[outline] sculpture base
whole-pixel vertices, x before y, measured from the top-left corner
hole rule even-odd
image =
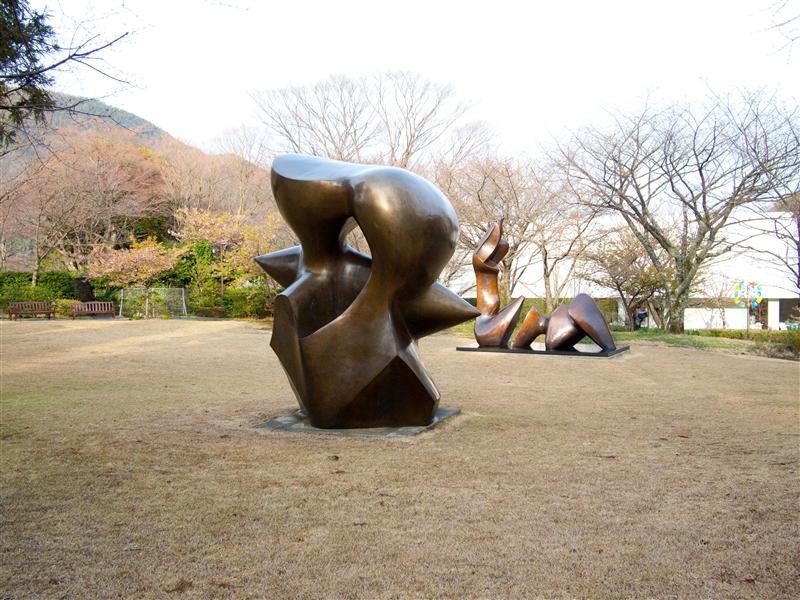
[[[331,435],[347,437],[410,437],[432,428],[442,421],[461,412],[459,408],[445,407],[438,407],[433,420],[430,424],[422,426],[392,427],[363,428],[353,429],[325,429],[312,426],[302,410],[298,410],[290,415],[277,417],[267,422],[257,426],[257,428],[278,431]]]
[[[600,350],[598,346],[583,344],[577,344],[574,350],[565,351],[563,350],[545,350],[543,344],[537,344],[534,346],[541,346],[541,350],[537,347],[527,348],[479,347],[474,346],[466,347],[457,347],[456,351],[477,352],[487,352],[517,354],[542,355],[577,357],[589,357],[610,358],[629,351],[630,346],[620,346],[611,351],[606,351]]]

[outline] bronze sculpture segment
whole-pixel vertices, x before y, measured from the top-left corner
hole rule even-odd
[[[550,350],[556,349],[563,350],[568,350],[573,349],[575,344],[581,339],[585,337],[585,333],[579,329],[576,323],[571,319],[567,305],[561,305],[554,310],[550,317],[545,339],[545,349]]]
[[[440,394],[420,361],[416,339],[479,315],[477,310],[435,281],[453,252],[458,234],[458,220],[448,200],[431,183],[403,169],[360,165],[296,155],[277,156],[272,167],[272,185],[278,209],[300,239],[301,246],[258,257],[257,262],[287,288],[276,298],[272,346],[286,371],[298,401],[314,426],[327,428],[426,425],[433,420]],[[361,227],[372,254],[371,258],[348,248],[343,239],[348,230],[356,224]]]
[[[506,347],[519,317],[524,299],[523,297],[518,298],[501,311],[498,284],[499,263],[506,255],[509,249],[508,243],[502,236],[503,219],[500,219],[487,231],[479,242],[473,254],[473,268],[476,274],[477,290],[477,307],[481,314],[476,320],[474,328],[475,337],[481,347]]]
[[[474,325],[475,337],[480,347],[498,347],[505,348],[517,321],[523,304],[523,297],[518,298],[501,311],[498,287],[499,263],[508,253],[508,244],[502,237],[503,218],[489,228],[477,245],[473,254],[473,264],[477,286],[477,306],[481,313]],[[574,345],[587,335],[605,352],[615,351],[616,347],[605,319],[594,301],[587,294],[578,294],[571,303],[557,307],[549,318],[533,307],[529,310],[512,345],[513,349],[526,349],[540,335],[545,334],[545,350],[574,350]]]
[[[499,271],[498,262],[504,258],[508,251],[508,245],[502,238],[502,227],[503,219],[500,219],[487,231],[479,242],[474,252],[472,261],[477,283],[477,307],[483,316],[491,316],[497,314],[500,304],[498,285],[498,275]]]
[[[522,323],[512,345],[512,348],[527,348],[540,335],[547,332],[549,318],[544,316],[535,306],[532,306]]]
[[[506,347],[521,313],[524,297],[519,297],[503,309],[503,310],[492,316],[482,315],[476,318],[474,328],[475,336],[480,346],[493,347]]]
[[[557,307],[549,317],[543,317],[534,306],[528,314],[513,345],[514,348],[526,348],[541,333],[545,334],[545,350],[574,350],[574,345],[588,335],[604,352],[613,352],[616,347],[605,319],[593,299],[585,294],[578,294],[572,302]]]
[[[288,287],[301,275],[302,257],[302,253],[301,246],[295,246],[264,255],[256,257],[255,260],[264,270],[284,288]]]
[[[409,303],[404,311],[405,318],[413,337],[417,339],[448,328],[476,317],[477,312],[475,308],[451,292],[439,283],[435,283],[423,295]]]
[[[568,312],[574,323],[604,351],[612,351],[617,348],[605,319],[593,299],[586,294],[578,294],[568,306]]]

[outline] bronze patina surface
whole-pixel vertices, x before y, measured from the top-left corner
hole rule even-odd
[[[475,321],[474,333],[479,345],[483,347],[506,347],[518,319],[524,300],[523,296],[517,299],[500,311],[500,299],[498,285],[499,262],[505,257],[509,249],[508,243],[502,236],[503,218],[493,224],[476,246],[472,261],[477,283],[477,307],[481,314]]]
[[[607,352],[615,350],[616,346],[605,319],[593,299],[586,294],[578,294],[571,303],[559,306],[553,311],[546,329],[545,346],[547,350],[563,350],[570,349],[585,336],[591,338],[603,351]]]
[[[524,299],[520,297],[513,301],[504,309],[500,310],[500,299],[498,287],[499,262],[506,256],[509,246],[502,236],[503,218],[492,225],[476,246],[473,256],[473,267],[476,276],[477,290],[477,306],[481,314],[476,320],[474,329],[476,341],[481,348],[508,348],[508,342],[517,323]],[[539,335],[545,334],[545,346],[548,351],[573,351],[576,343],[588,335],[606,354],[617,349],[603,315],[591,297],[585,294],[578,294],[571,303],[559,306],[548,318],[534,306],[528,312],[512,344],[512,349],[527,349]]]
[[[427,180],[400,168],[360,165],[300,155],[277,156],[272,165],[272,187],[279,210],[300,241],[300,245],[255,258],[262,268],[286,288],[275,300],[272,345],[285,370],[300,405],[315,428],[394,427],[428,425],[433,419],[441,396],[420,359],[416,339],[478,316],[477,310],[435,281],[454,251],[459,225],[452,206],[440,191]],[[356,252],[343,241],[347,233],[358,224],[369,245],[372,257]]]

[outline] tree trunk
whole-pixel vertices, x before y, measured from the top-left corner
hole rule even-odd
[[[794,216],[796,228],[796,234],[795,240],[797,240],[796,246],[797,260],[797,268],[795,273],[796,277],[795,283],[798,290],[800,290],[800,212],[796,212]]]
[[[38,231],[34,243],[34,265],[32,273],[32,277],[31,286],[36,287],[38,282],[42,259],[40,255],[40,245]]]
[[[500,300],[500,307],[506,306],[510,302],[511,296],[511,288],[510,275],[511,265],[501,261],[500,266],[500,271],[498,274],[498,293]]]
[[[670,333],[684,333],[684,318],[685,310],[688,305],[688,290],[672,298],[667,307],[668,311],[664,318],[668,324],[668,329]]]
[[[545,271],[543,280],[544,282],[546,309],[547,314],[551,314],[554,309],[554,303],[553,296],[549,274]]]
[[[661,329],[665,329],[664,324],[664,320],[663,316],[664,312],[663,306],[658,306],[655,301],[650,300],[647,304],[649,314],[652,318],[655,323],[657,328]]]
[[[626,317],[628,321],[628,330],[631,332],[635,331],[634,307],[637,306],[633,303],[627,304],[623,298],[623,302],[626,309]]]
[[[219,251],[219,257],[218,261],[220,272],[220,303],[222,300],[222,296],[224,295],[225,287],[224,277],[225,277],[224,259],[225,251],[225,247],[221,247]]]

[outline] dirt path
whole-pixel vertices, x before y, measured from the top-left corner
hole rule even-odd
[[[466,413],[431,432],[406,440],[344,438],[265,432],[254,425],[296,408],[288,384],[268,344],[270,333],[256,324],[227,321],[69,321],[0,323],[0,482],[0,597],[186,597],[363,597],[797,597],[800,593],[798,482],[800,366],[789,361],[644,345],[619,358],[599,360],[454,352],[460,340],[445,334],[422,340],[421,353],[442,393],[442,405],[458,406]]]

